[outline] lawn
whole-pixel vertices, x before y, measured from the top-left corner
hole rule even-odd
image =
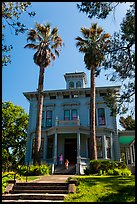
[[[76,188],[76,193],[70,194],[65,198],[65,202],[135,202],[135,176],[131,175],[133,176],[124,177],[120,176],[76,176],[75,179],[77,179],[79,184]]]

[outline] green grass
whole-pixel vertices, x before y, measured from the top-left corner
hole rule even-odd
[[[65,202],[135,202],[135,176],[131,175],[133,176],[126,177],[118,176],[78,176],[74,178],[77,179],[79,184],[76,189],[76,192],[72,194],[71,193],[65,198]]]

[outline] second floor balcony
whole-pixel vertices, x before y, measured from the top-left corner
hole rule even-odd
[[[80,119],[78,118],[79,119],[71,120],[60,120],[56,119],[55,124],[55,126],[60,126],[58,127],[65,126],[79,126],[80,124]]]

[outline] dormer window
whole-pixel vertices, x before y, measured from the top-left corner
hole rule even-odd
[[[70,81],[72,82],[69,82],[69,87],[70,89],[74,89],[74,82]]]
[[[82,82],[78,81],[76,83],[76,88],[81,88],[81,83]]]

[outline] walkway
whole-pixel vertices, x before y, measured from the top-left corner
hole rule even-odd
[[[40,178],[32,181],[32,182],[39,183],[47,183],[45,182],[50,183],[62,183],[66,182],[67,178],[76,176],[74,175],[43,175],[45,176],[40,176]]]

